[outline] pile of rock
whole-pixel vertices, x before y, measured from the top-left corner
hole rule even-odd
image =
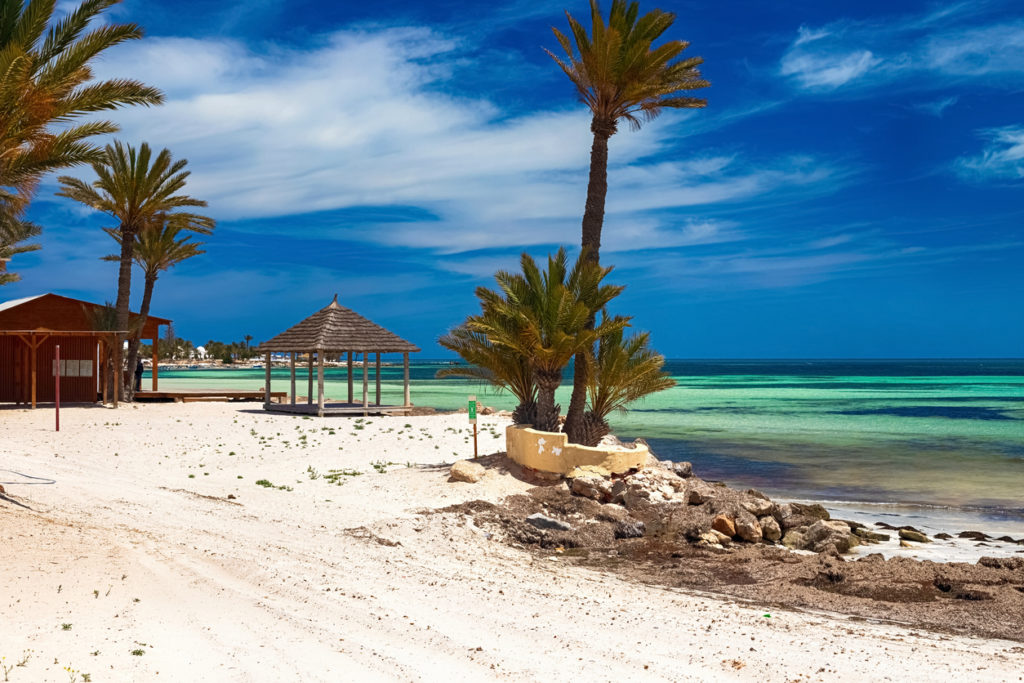
[[[777,504],[762,493],[753,489],[743,492],[705,481],[693,475],[691,464],[652,460],[648,466],[636,472],[616,477],[595,468],[580,468],[570,473],[567,479],[571,493],[620,509],[634,520],[631,536],[653,533],[679,536],[699,545],[722,548],[735,543],[779,543],[793,549],[825,553],[845,553],[857,545],[889,539],[886,535],[873,532],[859,524],[830,519],[829,513],[821,506],[795,503]]]

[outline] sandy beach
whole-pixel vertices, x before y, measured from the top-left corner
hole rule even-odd
[[[64,409],[60,434],[53,431],[53,411],[0,410],[1,468],[56,481],[51,485],[9,484],[0,500],[0,572],[5,588],[0,648],[7,680],[202,680],[235,681],[320,680],[845,680],[1024,680],[1024,647],[1020,642],[953,635],[813,610],[770,609],[749,600],[637,582],[502,544],[463,515],[434,511],[478,499],[494,503],[532,489],[534,484],[494,464],[479,484],[448,483],[449,463],[473,454],[465,415],[317,419],[265,414],[257,403],[140,405]],[[480,453],[503,451],[505,420],[481,417]],[[29,481],[8,472],[0,472],[0,481]]]

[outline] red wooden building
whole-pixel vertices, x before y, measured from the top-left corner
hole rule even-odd
[[[34,408],[37,402],[51,402],[55,400],[55,346],[60,345],[61,363],[61,402],[94,402],[107,393],[106,376],[101,370],[111,355],[118,363],[121,351],[117,333],[93,330],[93,317],[102,306],[88,302],[49,293],[0,303],[0,402],[31,404]],[[155,340],[159,338],[159,329],[172,321],[149,315],[141,335],[142,340]],[[153,385],[156,390],[158,372],[157,359],[154,353]]]

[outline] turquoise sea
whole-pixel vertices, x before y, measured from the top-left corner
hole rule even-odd
[[[620,438],[645,437],[660,458],[692,461],[699,476],[741,487],[756,487],[772,495],[807,499],[877,503],[904,503],[957,508],[1024,523],[1024,360],[843,360],[729,361],[671,360],[665,365],[678,385],[633,406],[629,413],[613,415],[613,425]],[[463,407],[468,394],[475,393],[484,405],[511,409],[515,400],[478,383],[455,379],[438,380],[433,377],[446,361],[422,361],[412,366],[413,403],[447,409]],[[226,369],[161,370],[161,388],[262,388],[263,371]],[[383,368],[384,403],[401,402],[401,366]],[[329,368],[326,373],[328,394],[339,399],[346,391],[344,368]],[[287,368],[273,369],[274,390],[288,390]],[[558,393],[563,409],[568,406],[568,384]],[[300,378],[298,393],[306,393]]]

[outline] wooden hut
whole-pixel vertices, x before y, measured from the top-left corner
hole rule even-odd
[[[332,303],[301,322],[260,345],[259,349],[265,353],[265,396],[271,396],[271,353],[288,353],[290,372],[290,402],[275,404],[266,399],[264,406],[267,410],[316,414],[320,416],[331,414],[354,414],[383,413],[400,411],[411,407],[409,368],[409,353],[421,351],[418,347],[349,309],[339,306],[336,294]],[[382,406],[381,401],[381,353],[399,353],[403,354],[404,401],[402,406]],[[333,402],[325,405],[324,386],[324,363],[326,358],[340,358],[344,353],[347,357],[347,402]],[[308,386],[306,404],[298,404],[296,393],[296,361],[299,354],[308,355]],[[354,356],[357,352],[362,354],[362,401],[356,403],[354,393]],[[369,401],[369,362],[371,354],[375,354],[375,402],[371,405]],[[313,403],[313,382],[314,362],[317,376],[317,402]]]
[[[106,394],[110,388],[105,386],[106,374],[100,370],[111,353],[119,363],[121,349],[118,340],[125,338],[125,332],[94,331],[92,318],[103,306],[51,293],[0,303],[0,401],[36,406],[38,402],[52,402],[55,398],[55,347],[59,344],[61,353],[61,399],[67,402],[95,402],[101,394]],[[142,339],[158,340],[160,327],[170,324],[170,320],[149,315],[142,331]],[[154,342],[153,387],[157,387],[158,365]]]

